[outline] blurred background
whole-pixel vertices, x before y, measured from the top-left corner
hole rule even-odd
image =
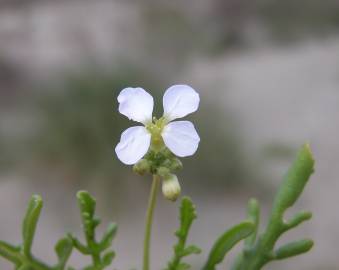
[[[34,250],[38,256],[50,262],[55,260],[53,245],[67,230],[81,236],[80,219],[75,197],[76,190],[87,189],[97,197],[98,213],[105,223],[111,220],[118,222],[120,231],[113,245],[118,255],[113,266],[119,269],[134,269],[140,267],[145,212],[151,177],[138,177],[115,157],[114,150],[122,131],[133,123],[118,113],[116,97],[123,87],[140,85],[156,97],[157,115],[162,113],[161,96],[170,85],[180,83],[189,84],[201,94],[201,106],[198,112],[189,117],[194,123],[201,137],[201,144],[195,156],[183,159],[184,169],[179,175],[184,195],[189,195],[197,205],[199,219],[192,227],[191,241],[203,248],[203,256],[188,258],[194,269],[199,269],[217,235],[244,218],[248,198],[255,197],[262,203],[262,228],[266,221],[275,191],[299,147],[306,141],[310,142],[316,159],[316,171],[299,202],[291,212],[303,209],[314,211],[314,218],[282,239],[281,244],[295,238],[312,237],[317,242],[311,253],[285,261],[269,264],[265,269],[333,270],[338,268],[339,215],[337,211],[339,184],[335,169],[339,162],[338,134],[339,130],[339,2],[335,0],[275,0],[189,0],[183,1],[43,0],[0,0],[0,202],[1,208],[0,239],[15,242],[20,242],[20,225],[28,200],[33,193],[41,194],[46,202],[39,225]],[[178,203],[173,204],[159,196],[153,235],[153,269],[161,269],[172,253],[171,247],[175,240],[173,233],[177,227]],[[74,266],[82,266],[87,262],[75,254],[72,259]],[[0,268],[6,270],[13,267],[0,257]],[[219,269],[226,269],[233,261],[229,258]]]

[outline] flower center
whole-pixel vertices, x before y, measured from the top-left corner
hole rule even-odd
[[[164,117],[162,117],[158,119],[155,117],[153,117],[152,122],[150,122],[145,126],[148,131],[151,135],[152,139],[151,142],[151,146],[153,150],[159,151],[164,147],[164,143],[161,135],[164,128],[168,122],[167,121]]]

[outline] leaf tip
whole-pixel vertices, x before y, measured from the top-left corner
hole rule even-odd
[[[302,147],[300,152],[302,153],[305,159],[309,159],[307,160],[313,165],[315,162],[314,156],[309,142],[305,143]]]
[[[32,195],[31,199],[31,203],[34,203],[36,205],[41,205],[42,207],[43,201],[43,200],[41,196],[37,194],[33,194],[35,195]]]

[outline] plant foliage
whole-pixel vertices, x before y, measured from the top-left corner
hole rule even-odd
[[[173,256],[169,262],[165,270],[185,270],[190,268],[190,265],[182,261],[183,258],[192,254],[198,254],[202,251],[197,246],[193,245],[186,246],[187,239],[191,226],[193,222],[197,216],[195,207],[189,197],[184,197],[181,202],[180,213],[180,228],[174,233],[178,239],[178,241],[173,248],[174,252]]]
[[[43,202],[41,197],[37,195],[33,195],[28,205],[22,226],[22,231],[23,243],[19,245],[12,245],[0,240],[0,255],[14,264],[16,270],[73,270],[75,269],[67,264],[72,252],[76,248],[79,252],[92,257],[92,263],[82,270],[102,270],[111,264],[115,254],[110,248],[113,239],[117,230],[117,226],[113,223],[109,225],[104,235],[100,241],[96,241],[95,236],[95,229],[100,224],[100,220],[95,217],[95,202],[94,198],[90,196],[88,192],[81,191],[77,194],[82,218],[82,225],[86,240],[86,245],[81,243],[77,238],[69,234],[59,240],[55,246],[55,251],[59,262],[54,265],[49,265],[36,258],[32,253],[32,246],[40,213],[43,206]]]
[[[314,162],[309,145],[305,144],[299,152],[296,159],[288,171],[281,185],[275,198],[273,206],[269,220],[265,230],[258,238],[256,236],[259,223],[259,205],[257,201],[253,199],[248,203],[248,218],[253,221],[256,226],[255,232],[246,239],[243,252],[239,256],[234,265],[232,270],[256,270],[261,268],[270,261],[283,259],[298,255],[309,251],[313,245],[313,241],[309,239],[298,240],[275,249],[275,246],[277,241],[283,233],[294,228],[303,222],[309,220],[313,215],[309,212],[300,212],[296,214],[288,221],[284,221],[284,214],[287,209],[294,205],[301,194],[310,177],[314,170]]]
[[[296,159],[289,170],[276,195],[266,229],[258,235],[258,231],[260,216],[260,209],[258,201],[252,198],[248,204],[247,219],[224,232],[214,243],[202,270],[216,270],[216,266],[222,262],[227,254],[236,244],[244,239],[244,247],[233,265],[232,270],[260,270],[268,263],[274,260],[280,260],[292,257],[309,251],[313,245],[313,241],[309,239],[303,239],[292,242],[276,248],[276,243],[282,234],[294,228],[303,222],[310,219],[312,215],[310,212],[300,212],[285,222],[283,213],[294,204],[300,196],[314,169],[314,161],[309,147],[306,143],[300,150]],[[0,240],[0,256],[13,263],[16,270],[76,270],[69,265],[69,259],[74,249],[86,256],[91,257],[91,263],[82,270],[102,270],[110,266],[116,253],[110,248],[118,227],[113,223],[109,224],[106,231],[99,241],[96,236],[96,229],[101,220],[95,216],[96,201],[87,191],[79,191],[77,197],[81,214],[82,226],[85,237],[85,244],[72,234],[68,234],[59,240],[55,246],[55,250],[58,260],[54,265],[47,265],[32,254],[32,247],[38,221],[43,204],[40,196],[34,195],[29,202],[22,226],[22,243],[18,245],[13,245]],[[190,268],[189,263],[183,262],[183,258],[193,254],[198,254],[202,251],[196,245],[187,245],[187,239],[192,223],[197,217],[194,205],[189,197],[184,197],[181,202],[180,211],[180,227],[175,233],[178,240],[173,249],[174,253],[164,270],[186,270]]]

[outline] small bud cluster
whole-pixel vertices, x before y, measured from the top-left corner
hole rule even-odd
[[[145,156],[145,157],[138,162],[133,166],[133,171],[140,175],[151,174],[160,176],[162,180],[162,191],[165,197],[166,198],[172,201],[174,201],[179,197],[181,190],[179,182],[177,176],[173,173],[183,168],[182,163],[168,148],[164,147],[162,150],[158,151],[150,150]]]

